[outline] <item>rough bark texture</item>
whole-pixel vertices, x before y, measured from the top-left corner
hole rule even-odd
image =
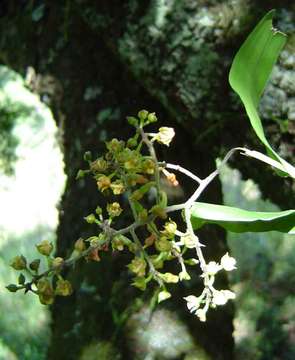
[[[61,205],[57,244],[59,256],[68,255],[72,245],[78,237],[94,234],[82,219],[101,202],[94,185],[90,180],[76,182],[76,171],[83,166],[82,159],[84,151],[91,150],[98,155],[102,149],[102,141],[115,136],[126,137],[130,134],[123,117],[144,108],[157,112],[162,124],[175,127],[177,135],[176,144],[167,151],[162,151],[161,156],[188,168],[203,177],[213,170],[215,158],[234,146],[247,144],[251,147],[258,147],[237,99],[230,91],[226,79],[232,57],[247,33],[267,8],[259,2],[242,0],[236,1],[167,1],[163,0],[145,1],[99,1],[96,6],[92,0],[50,2],[4,1],[0,7],[1,25],[0,61],[23,73],[28,66],[33,66],[37,73],[30,86],[48,102],[53,110],[61,131],[65,157],[65,169],[68,179]],[[99,264],[82,264],[68,274],[77,289],[72,297],[57,302],[53,307],[52,340],[48,358],[56,359],[101,358],[143,359],[139,351],[130,345],[125,317],[140,311],[143,300],[141,294],[129,286],[130,278],[126,270],[128,256],[105,255]],[[269,138],[277,144],[287,157],[292,155],[292,135],[294,139],[294,83],[288,81],[288,76],[294,73],[294,29],[292,25],[292,11],[295,7],[285,2],[286,6],[279,11],[279,27],[291,34],[289,44],[277,68],[277,76],[272,82],[262,107],[265,120],[276,110],[275,119],[289,118],[283,136],[279,137],[278,122],[269,122]],[[177,288],[175,297],[180,299],[165,306],[176,313],[188,328],[194,343],[183,350],[182,354],[196,351],[196,346],[202,346],[213,359],[231,359],[233,347],[232,334],[232,307],[210,313],[209,322],[202,326],[193,316],[188,316],[181,298],[188,293],[188,288]],[[283,207],[291,207],[291,184],[280,179],[275,183],[270,173],[264,173],[253,163],[246,165],[238,164],[246,176],[250,176],[261,185],[263,194]],[[210,246],[210,257],[218,259],[226,247],[224,233],[214,228],[203,232],[201,236]],[[218,203],[222,202],[220,185],[217,181],[207,192],[207,200]],[[184,196],[188,196],[193,189],[190,183],[183,179]],[[281,107],[275,101],[279,93]],[[199,287],[196,279],[191,287]],[[226,279],[221,279],[219,283],[227,283]],[[279,185],[283,191],[277,191]]]

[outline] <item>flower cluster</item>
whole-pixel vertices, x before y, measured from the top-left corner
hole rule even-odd
[[[195,313],[202,322],[206,321],[206,314],[210,306],[214,308],[219,305],[224,305],[230,300],[235,299],[235,295],[232,291],[228,290],[218,290],[213,287],[214,283],[215,277],[218,272],[222,270],[229,271],[236,269],[236,260],[227,253],[221,258],[220,264],[213,261],[211,261],[205,266],[205,270],[202,275],[205,280],[204,284],[205,286],[202,294],[198,297],[191,295],[184,298],[187,302],[187,306],[190,312]]]
[[[169,146],[175,134],[174,128],[160,127],[157,133],[149,133],[145,131],[146,126],[157,121],[156,115],[145,110],[141,110],[136,117],[127,117],[128,123],[136,129],[134,135],[126,141],[115,138],[105,143],[106,147],[105,153],[95,159],[89,151],[85,153],[84,158],[89,167],[78,171],[77,180],[90,174],[96,183],[98,191],[107,198],[107,204],[104,209],[99,206],[84,218],[87,223],[96,225],[97,229],[96,234],[88,238],[76,240],[71,256],[67,259],[53,256],[53,244],[45,240],[35,246],[45,261],[38,258],[29,263],[23,256],[16,256],[10,264],[14,269],[21,272],[17,284],[7,285],[8,290],[14,292],[19,290],[30,291],[37,294],[42,304],[52,304],[56,296],[69,296],[73,291],[71,283],[62,276],[64,269],[75,264],[80,258],[89,261],[100,261],[102,252],[111,250],[116,252],[129,251],[132,255],[132,260],[127,266],[132,278],[132,285],[143,291],[152,281],[156,286],[155,295],[159,303],[172,297],[169,288],[172,284],[192,279],[190,267],[200,267],[204,290],[199,297],[190,295],[185,298],[189,310],[197,315],[201,321],[205,321],[208,308],[223,305],[229,300],[234,298],[234,294],[229,290],[218,290],[213,287],[215,277],[220,270],[232,271],[236,264],[235,260],[226,253],[221,259],[219,264],[213,261],[206,263],[202,251],[202,245],[193,230],[190,218],[191,198],[183,204],[168,207],[166,194],[163,188],[161,178],[166,178],[173,187],[179,185],[175,174],[166,169],[183,169],[184,174],[191,174],[189,171],[177,166],[158,161],[155,149],[155,142]],[[175,210],[184,210],[186,227],[186,232],[179,231],[176,222],[167,215]],[[118,228],[118,219],[127,212],[133,216],[133,223],[123,228]],[[167,272],[167,262],[177,262],[177,273]],[[192,179],[199,179],[192,174]]]
[[[40,302],[45,305],[49,305],[53,303],[56,296],[68,296],[72,294],[72,286],[70,282],[62,277],[61,272],[65,263],[64,259],[60,257],[52,257],[53,249],[53,244],[47,240],[44,240],[35,246],[39,254],[42,255],[47,265],[47,270],[40,274],[39,272],[42,265],[39,257],[30,262],[22,255],[13,258],[10,264],[12,268],[20,272],[18,279],[18,284],[11,284],[6,287],[10,292],[15,292],[22,289],[26,292],[30,291],[38,295]],[[28,276],[29,281],[26,280]]]

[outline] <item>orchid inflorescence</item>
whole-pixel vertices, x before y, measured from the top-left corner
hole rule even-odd
[[[132,253],[133,258],[127,266],[133,277],[132,285],[143,291],[152,280],[157,284],[156,296],[159,303],[173,296],[167,288],[169,284],[191,280],[189,267],[199,267],[204,288],[200,296],[189,295],[185,297],[188,309],[202,321],[206,320],[208,308],[226,304],[228,300],[236,298],[231,290],[218,290],[213,287],[216,274],[221,270],[230,271],[236,269],[236,261],[226,253],[218,263],[213,261],[206,262],[202,251],[203,247],[193,229],[190,212],[191,207],[216,174],[203,180],[180,166],[158,161],[155,149],[155,143],[169,146],[175,134],[174,129],[169,127],[161,127],[157,133],[145,132],[146,126],[157,121],[155,114],[142,109],[136,117],[127,117],[129,124],[135,128],[135,134],[126,142],[115,138],[106,143],[106,154],[93,160],[91,152],[85,152],[84,158],[88,164],[88,169],[78,170],[77,179],[92,175],[101,194],[110,200],[103,210],[99,205],[92,214],[85,216],[85,221],[90,224],[96,224],[98,229],[97,234],[86,239],[79,238],[75,243],[72,254],[66,259],[53,256],[53,244],[46,240],[36,246],[38,252],[45,258],[46,268],[43,272],[39,272],[42,261],[38,258],[29,263],[23,255],[17,256],[12,260],[11,265],[15,270],[21,271],[17,284],[11,284],[6,287],[12,292],[23,290],[37,294],[42,304],[52,304],[56,296],[69,296],[73,291],[71,283],[62,276],[63,270],[83,258],[88,261],[101,261],[101,253],[111,249],[116,252],[127,250]],[[198,183],[197,190],[184,204],[168,205],[167,195],[160,179],[165,178],[172,187],[180,186],[176,176],[172,169],[181,172]],[[180,231],[176,222],[167,215],[175,211],[183,211],[185,231]],[[132,215],[134,222],[124,228],[117,229],[117,219],[127,213]],[[165,263],[176,260],[180,269],[178,273],[165,272]],[[29,277],[28,281],[24,274]]]

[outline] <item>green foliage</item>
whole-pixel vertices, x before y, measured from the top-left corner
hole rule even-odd
[[[260,99],[270,74],[282,48],[286,42],[286,36],[282,33],[272,28],[272,19],[274,15],[274,11],[269,11],[250,34],[238,52],[235,57],[229,75],[229,81],[232,87],[239,95],[244,105],[253,129],[260,140],[265,146],[269,155],[280,163],[283,167],[286,173],[295,178],[295,168],[279,156],[272,148],[265,136],[262,124],[257,110]]]
[[[249,211],[234,207],[197,202],[193,206],[191,210],[192,218],[192,224],[196,230],[205,224],[216,224],[225,228],[226,230],[234,232],[255,232],[278,231],[291,234],[295,234],[295,210],[289,210],[278,212],[265,212]]]
[[[17,110],[15,111],[7,106],[3,107],[0,107],[0,170],[4,172],[5,174],[9,174],[13,173],[13,165],[16,160],[16,156],[15,151],[18,141],[16,137],[13,133],[13,129],[15,124],[15,120],[17,116]]]

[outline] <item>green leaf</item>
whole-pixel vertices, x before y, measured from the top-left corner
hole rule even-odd
[[[253,129],[260,140],[265,146],[269,156],[281,163],[286,173],[295,178],[295,168],[279,156],[272,148],[265,136],[262,124],[257,110],[259,102],[266,85],[268,79],[281,50],[286,42],[286,35],[280,32],[272,27],[272,21],[275,11],[273,10],[267,13],[250,34],[239,50],[234,59],[229,76],[229,82],[234,91],[239,95],[244,105]]]
[[[194,229],[200,228],[202,226],[207,223],[219,225],[229,231],[240,233],[243,232],[258,232],[277,231],[291,234],[295,234],[295,210],[290,210],[275,212],[263,212],[249,211],[238,208],[220,205],[206,203],[196,202],[191,209],[191,218]]]

